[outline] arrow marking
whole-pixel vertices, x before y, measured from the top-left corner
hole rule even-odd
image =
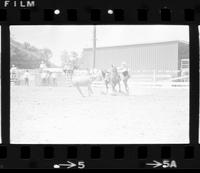
[[[153,168],[156,168],[162,166],[162,163],[159,162],[155,160],[153,160],[153,163],[146,163],[146,165],[153,166]]]
[[[68,160],[66,164],[56,164],[55,163],[54,168],[67,167],[67,169],[74,168],[72,167],[78,166],[76,164],[69,161]]]

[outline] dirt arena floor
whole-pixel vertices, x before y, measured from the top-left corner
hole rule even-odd
[[[132,87],[129,96],[122,94],[114,96],[109,94],[107,95],[103,94],[103,88],[93,88],[94,92],[93,96],[81,97],[75,87],[37,87],[11,86],[11,143],[22,144],[20,143],[49,144],[82,144],[110,144],[119,143],[123,144],[142,143],[189,143],[189,88],[148,88]],[[85,94],[88,91],[84,90]]]

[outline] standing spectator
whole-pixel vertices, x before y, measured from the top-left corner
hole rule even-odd
[[[11,81],[15,83],[16,83],[17,79],[17,69],[15,65],[12,65],[11,70],[10,68]]]
[[[45,71],[42,71],[41,76],[42,86],[45,86],[46,85],[46,81],[47,75]]]
[[[26,70],[24,74],[25,85],[28,86],[29,86],[29,84],[30,74],[28,70]]]
[[[56,77],[56,73],[55,72],[51,74],[52,79],[53,83],[53,86],[56,86],[57,84]]]
[[[125,88],[125,89],[128,95],[129,92],[128,81],[128,80],[130,77],[129,71],[127,66],[126,62],[122,62],[121,68],[122,78]]]

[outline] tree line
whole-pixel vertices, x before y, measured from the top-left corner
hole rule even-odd
[[[52,56],[52,51],[46,48],[42,49],[39,49],[27,42],[23,43],[18,42],[11,38],[11,45],[10,43],[11,49],[11,58],[10,62],[11,65],[15,65],[17,68],[28,69],[32,69],[39,68],[42,61],[49,67],[55,67],[55,65],[49,61]]]
[[[47,48],[41,49],[38,48],[34,46],[27,42],[21,43],[11,38],[11,45],[10,43],[11,49],[11,59],[10,64],[11,66],[14,65],[18,68],[25,69],[35,69],[40,67],[41,62],[43,62],[45,63],[47,67],[58,67],[49,60],[52,58],[53,54],[51,50]],[[57,57],[61,59],[61,66],[63,67],[67,64],[73,64],[77,68],[79,68],[80,64],[80,58],[77,52],[73,51],[69,52],[65,50],[64,50],[61,55],[61,57]]]

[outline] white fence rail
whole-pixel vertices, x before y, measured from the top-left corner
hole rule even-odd
[[[189,85],[189,75],[184,75],[177,77],[178,76],[173,77],[170,73],[176,73],[181,72],[180,70],[166,71],[145,70],[141,71],[135,71],[131,74],[131,78],[128,82],[131,88],[136,86],[141,87],[188,87]],[[68,80],[66,80],[66,77],[62,70],[53,69],[52,71],[57,73],[56,77],[57,82],[57,86],[71,86],[71,82]],[[29,70],[30,76],[30,85],[35,86],[40,86],[41,84],[41,76],[38,68],[34,70]],[[18,69],[17,79],[18,77],[17,82],[15,81],[11,81],[11,85],[24,85],[24,80],[23,76],[25,70],[20,69],[19,71]],[[92,85],[95,87],[103,87],[105,81],[101,80],[95,80]],[[76,75],[83,75],[82,71],[78,71],[77,73],[76,71]]]

